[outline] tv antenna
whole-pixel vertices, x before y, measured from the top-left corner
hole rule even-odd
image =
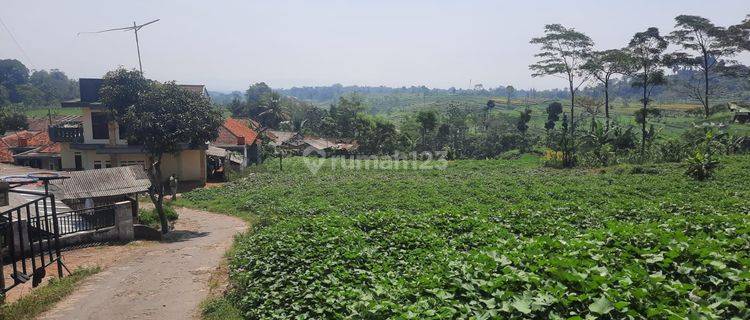
[[[135,35],[135,39],[137,48],[139,67],[141,74],[143,74],[141,58],[140,52],[138,35],[138,31],[145,26],[152,24],[160,20],[161,19],[157,19],[140,25],[137,25],[134,21],[132,27],[115,28],[111,29],[104,30],[91,32],[80,32],[76,35],[87,34],[95,34],[121,30],[124,31],[128,31],[133,30]]]

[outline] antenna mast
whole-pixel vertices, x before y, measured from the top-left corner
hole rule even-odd
[[[141,74],[143,74],[142,63],[139,44],[138,31],[145,26],[156,22],[161,19],[157,19],[152,21],[139,25],[138,26],[134,20],[132,27],[116,28],[98,31],[92,32],[79,32],[78,35],[85,34],[105,33],[106,32],[122,30],[123,31],[127,31],[134,30],[136,44],[139,67]]]

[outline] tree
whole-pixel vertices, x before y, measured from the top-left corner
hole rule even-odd
[[[144,151],[148,154],[150,164],[148,170],[152,185],[149,191],[149,195],[157,210],[161,222],[162,232],[168,232],[168,224],[163,208],[163,201],[166,183],[161,170],[162,159],[165,154],[175,154],[186,148],[194,148],[202,146],[218,137],[218,128],[223,122],[221,113],[213,108],[208,100],[200,94],[182,89],[173,82],[161,84],[153,81],[149,87],[138,95],[137,102],[128,109],[123,118],[129,129],[128,138],[142,146]]]
[[[44,93],[40,90],[32,85],[27,83],[28,84],[19,85],[15,87],[15,95],[18,102],[22,103],[27,106],[34,106],[34,107],[43,105],[45,100],[44,97]]]
[[[700,77],[686,81],[685,86],[689,96],[702,104],[706,118],[710,117],[710,97],[716,94],[713,85],[715,79],[724,64],[734,62],[721,60],[733,56],[738,50],[726,28],[716,26],[709,20],[702,17],[690,15],[680,15],[675,18],[676,22],[675,29],[665,38],[687,51],[676,52],[669,56],[666,62],[673,66],[680,66],[700,72]]]
[[[247,104],[250,109],[259,107],[268,100],[268,96],[270,96],[273,91],[265,82],[260,82],[254,84],[247,88],[245,92],[245,99]]]
[[[0,86],[0,107],[3,107],[10,104],[11,103],[10,99],[10,95],[9,91],[5,86],[1,85]]]
[[[545,129],[549,131],[554,129],[556,122],[560,120],[560,115],[563,111],[563,107],[561,103],[557,102],[552,102],[547,106],[546,110],[548,115],[547,120],[545,124]]]
[[[522,137],[521,152],[526,152],[527,140],[527,132],[529,128],[528,123],[531,119],[532,110],[527,107],[526,109],[520,112],[519,118],[516,123],[516,127]]]
[[[578,100],[578,104],[584,109],[583,113],[591,116],[591,124],[590,131],[593,132],[596,126],[596,119],[600,113],[601,108],[605,103],[601,100],[596,98],[585,96],[581,96]]]
[[[437,114],[433,111],[427,111],[423,110],[418,113],[416,117],[416,121],[420,124],[420,132],[422,143],[423,148],[431,148],[431,143],[428,142],[428,135],[436,128],[437,124]]]
[[[279,124],[290,119],[288,112],[282,107],[281,100],[281,95],[278,93],[273,91],[269,94],[264,96],[260,105],[261,112],[256,117],[259,123],[265,127],[274,128],[278,128]]]
[[[44,70],[34,71],[29,78],[29,83],[43,92],[44,103],[47,105],[51,105],[61,101],[71,99],[76,97],[78,93],[78,86],[77,81],[69,79],[65,73],[56,69],[53,69],[48,71]]]
[[[591,51],[594,42],[586,35],[571,28],[567,28],[559,24],[545,25],[545,33],[544,37],[533,38],[529,43],[541,45],[541,51],[534,56],[540,58],[538,62],[529,66],[533,77],[545,76],[549,75],[563,78],[567,81],[571,104],[570,113],[570,124],[569,128],[571,140],[575,139],[574,111],[575,107],[575,95],[581,85],[586,82],[586,75],[582,67],[585,63]],[[572,159],[574,155],[571,155],[565,159]],[[571,167],[572,162],[564,164]],[[574,148],[569,151],[575,153]]]
[[[17,131],[24,130],[28,129],[28,121],[27,116],[23,114],[15,111],[10,111],[6,113],[5,111],[0,111],[0,135],[4,134],[8,131]]]
[[[28,83],[29,71],[24,64],[17,60],[13,59],[2,59],[0,62],[0,84],[9,90],[9,97],[12,103],[22,102],[16,93],[16,87]]]
[[[511,105],[511,99],[512,99],[514,95],[516,90],[512,85],[509,85],[505,87],[506,93],[506,99],[507,97],[506,103],[509,108]]]
[[[646,142],[648,138],[647,123],[648,115],[654,112],[648,108],[651,101],[650,97],[654,87],[667,83],[662,68],[664,58],[663,53],[666,49],[668,45],[667,41],[660,35],[658,28],[654,27],[650,27],[646,31],[636,33],[628,45],[628,51],[631,55],[634,62],[633,77],[631,86],[642,89],[642,107],[636,117],[641,125],[642,130],[641,153],[641,161],[644,160],[645,154]]]
[[[586,70],[590,75],[604,86],[604,92],[605,96],[604,101],[606,124],[606,130],[609,130],[610,122],[610,106],[609,101],[610,81],[612,77],[618,74],[628,74],[633,65],[629,55],[622,50],[613,49],[611,50],[593,52],[582,68]]]
[[[99,91],[101,102],[107,107],[111,121],[118,121],[125,115],[129,107],[134,105],[139,101],[139,97],[145,92],[151,88],[151,80],[144,78],[141,72],[135,69],[129,70],[121,67],[115,70],[107,72],[104,76],[102,86]]]
[[[488,100],[486,104],[486,110],[491,110],[495,108],[496,104],[494,100]]]

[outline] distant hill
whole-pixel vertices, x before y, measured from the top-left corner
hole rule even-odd
[[[209,89],[208,93],[211,98],[211,101],[216,104],[224,105],[228,105],[233,99],[237,98],[244,101],[244,93],[239,91],[235,91],[227,93],[228,92],[210,91]]]

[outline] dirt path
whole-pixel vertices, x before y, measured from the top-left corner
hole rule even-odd
[[[234,235],[244,230],[246,226],[242,220],[233,217],[194,210],[180,208],[178,221],[168,240],[158,244],[146,247],[118,264],[104,270],[87,281],[70,296],[39,318],[44,319],[190,319],[197,315],[196,307],[207,296],[208,290],[207,284],[211,271],[219,265],[225,251],[230,247]]]

